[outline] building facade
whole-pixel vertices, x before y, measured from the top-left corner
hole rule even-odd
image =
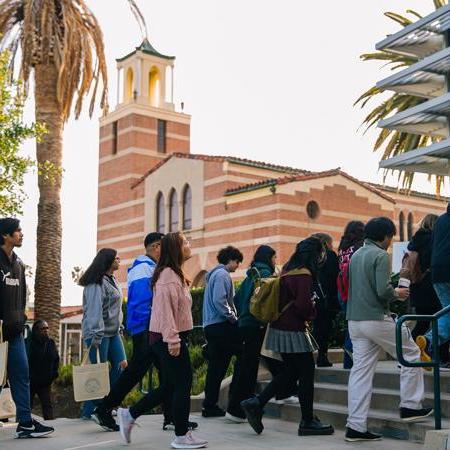
[[[175,111],[173,100],[173,78],[174,58],[159,53],[146,40],[135,51],[117,61],[119,70],[118,107],[100,120],[100,132],[97,248],[112,247],[117,249],[122,259],[122,267],[117,278],[126,289],[126,270],[136,256],[143,252],[143,239],[148,232],[157,230],[163,232],[183,230],[192,242],[193,256],[185,267],[194,285],[201,285],[205,274],[216,262],[217,251],[229,243],[240,248],[244,255],[243,268],[234,275],[242,278],[257,246],[264,243],[276,248],[279,263],[286,261],[298,241],[316,232],[329,232],[337,244],[347,222],[355,219],[366,221],[372,217],[381,215],[391,217],[399,227],[398,240],[407,240],[427,213],[441,214],[445,210],[446,201],[427,194],[413,192],[408,194],[393,188],[363,182],[338,169],[315,173],[304,170],[230,156],[215,156],[190,153],[190,115]]]

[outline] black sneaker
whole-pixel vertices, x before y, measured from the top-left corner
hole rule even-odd
[[[175,430],[175,426],[173,422],[174,421],[164,421],[162,429],[165,431],[170,430]],[[198,428],[198,423],[196,422],[188,421],[188,430],[190,431],[194,430]]]
[[[94,410],[91,416],[92,420],[100,426],[106,431],[118,432],[121,429],[112,416],[112,412],[99,407],[94,409]]]
[[[345,435],[345,440],[349,442],[366,441],[375,441],[383,439],[381,434],[373,433],[368,431],[364,432],[360,432],[348,427],[347,428]]]
[[[433,408],[412,409],[408,408],[402,407],[400,409],[400,417],[403,421],[408,422],[413,422],[422,420],[426,418],[432,414],[433,412]]]
[[[216,405],[212,407],[203,407],[202,410],[202,416],[206,418],[217,417],[224,417],[226,413],[224,410],[219,407],[219,406]]]
[[[257,397],[253,397],[248,399],[241,402],[240,404],[245,413],[245,414],[250,425],[254,430],[257,434],[261,434],[264,428],[262,423],[263,409],[258,398]]]
[[[15,438],[19,439],[24,438],[37,438],[45,436],[50,434],[54,432],[54,428],[49,426],[44,425],[33,419],[31,423],[27,424],[18,424],[16,431]]]
[[[334,433],[334,429],[332,425],[323,423],[315,416],[312,420],[308,421],[302,420],[300,423],[298,431],[298,435],[301,436],[324,435],[330,435]]]

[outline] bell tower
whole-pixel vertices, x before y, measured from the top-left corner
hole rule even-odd
[[[190,153],[190,116],[176,111],[173,96],[174,65],[175,57],[161,54],[145,38],[141,45],[125,56],[117,60],[117,104],[115,109],[100,119],[97,241],[97,248],[110,247],[117,249],[123,261],[122,268],[118,276],[120,282],[126,282],[126,267],[136,255],[143,250],[143,236],[153,230],[144,230],[144,184],[133,187],[141,177],[171,153]]]

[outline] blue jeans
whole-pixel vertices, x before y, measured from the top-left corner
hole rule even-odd
[[[126,359],[124,348],[121,337],[118,333],[117,335],[110,337],[104,337],[101,342],[99,349],[100,355],[100,362],[104,362],[109,361],[110,365],[110,370],[109,375],[111,388],[119,377],[121,372],[120,362]],[[82,410],[82,417],[90,417],[94,410],[100,400],[90,400],[85,402],[84,402]],[[89,356],[91,363],[97,363],[97,349],[91,348]],[[86,339],[85,344],[89,349],[92,339]]]
[[[13,399],[16,406],[16,421],[22,424],[27,424],[32,420],[30,402],[29,368],[24,339],[23,334],[21,334],[8,341],[8,350],[7,373]]]
[[[446,314],[438,319],[438,325],[439,345],[444,344],[450,340],[450,315]],[[446,282],[447,283],[434,283],[433,286],[440,301],[442,308],[446,307],[450,305],[450,283]],[[432,334],[431,330],[425,335],[429,342],[433,341],[432,340]]]
[[[343,359],[343,369],[351,369],[353,365],[353,360],[351,355],[353,354],[353,347],[349,332],[347,326],[345,330],[343,348],[344,352]],[[345,317],[346,313],[347,303],[343,301],[338,291],[338,300]]]

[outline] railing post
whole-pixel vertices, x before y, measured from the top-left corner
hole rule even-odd
[[[434,363],[434,372],[433,376],[434,380],[434,405],[435,427],[436,431],[441,429],[441,403],[440,380],[440,369],[439,344],[438,327],[438,323],[436,319],[431,322],[432,328],[432,360]]]

